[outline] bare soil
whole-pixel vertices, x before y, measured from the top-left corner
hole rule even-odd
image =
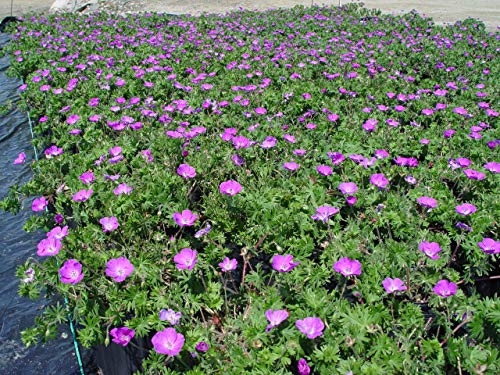
[[[148,11],[175,14],[187,14],[198,15],[204,12],[209,13],[224,13],[241,8],[265,10],[270,8],[317,5],[336,5],[352,2],[361,2],[357,0],[97,0],[98,4],[94,7],[88,6],[87,11],[98,9],[122,14]],[[394,1],[386,0],[365,0],[363,2],[367,8],[377,8],[386,13],[398,14],[415,9],[420,13],[432,17],[439,24],[451,23],[470,17],[482,20],[490,31],[498,30],[500,26],[500,0],[398,0]],[[18,16],[33,11],[38,13],[47,12],[54,0],[0,0],[0,20],[11,14],[11,2],[13,15]],[[66,0],[69,8],[77,4],[77,8],[92,1],[78,0]]]

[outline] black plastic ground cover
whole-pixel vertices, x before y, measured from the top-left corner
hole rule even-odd
[[[32,301],[18,296],[18,280],[15,276],[16,268],[30,257],[36,257],[36,244],[44,237],[44,233],[25,233],[22,228],[31,213],[31,202],[25,201],[23,210],[15,216],[0,210],[0,375],[52,375],[68,375],[79,374],[69,327],[61,327],[60,336],[55,340],[45,345],[26,348],[20,339],[20,332],[33,324],[38,311],[43,305],[51,302],[46,300]],[[0,57],[0,106],[12,102],[12,109],[0,116],[0,200],[7,195],[9,187],[14,184],[22,185],[30,179],[31,175],[30,163],[34,158],[27,115],[17,110],[15,104],[20,100],[17,89],[22,84],[19,80],[6,77],[5,73],[9,66],[9,56]],[[88,364],[85,374],[95,374],[92,351],[83,351],[84,361]],[[24,165],[13,165],[14,160],[21,151],[26,152],[27,160]],[[9,43],[9,35],[0,33],[0,51]]]

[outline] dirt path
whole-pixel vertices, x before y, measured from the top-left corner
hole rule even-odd
[[[500,0],[398,0],[394,1],[388,0],[364,0],[365,6],[369,8],[378,8],[387,13],[397,14],[415,9],[431,17],[439,24],[450,23],[470,17],[481,19],[490,31],[496,30],[500,25]],[[310,6],[312,4],[339,5],[339,0],[109,0],[99,0],[101,9],[114,6],[118,9],[135,12],[140,11],[150,11],[177,14],[199,14],[203,12],[214,13],[224,13],[232,10],[236,10],[240,7],[248,9],[258,9],[262,10],[279,7],[292,7],[296,5]],[[10,15],[11,1],[14,16],[20,15],[29,11],[44,12],[49,10],[53,0],[0,0],[0,20],[4,17]],[[361,2],[358,0],[340,0],[342,4],[349,2]],[[74,0],[67,0],[68,4],[72,4]],[[85,3],[85,0],[77,0],[81,3]]]

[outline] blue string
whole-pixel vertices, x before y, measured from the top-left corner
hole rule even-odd
[[[85,374],[78,344],[76,334],[76,332],[71,314],[69,307],[69,303],[66,294],[63,294],[65,307],[69,323],[76,355],[81,375],[85,375]],[[34,134],[33,127],[29,111],[28,109],[27,112],[28,118],[32,140],[34,141]],[[38,161],[39,159],[37,149],[34,143],[32,141],[35,155],[35,160]],[[59,267],[59,262],[60,261],[56,260],[58,265]],[[26,102],[23,97],[26,107],[27,106]],[[47,211],[47,208],[44,209]],[[23,83],[24,85],[24,80]]]

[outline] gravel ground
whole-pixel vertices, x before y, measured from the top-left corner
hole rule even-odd
[[[335,5],[361,1],[357,0],[54,0],[0,0],[0,20],[11,14],[11,1],[13,15],[18,16],[30,11],[40,13],[48,11],[52,3],[66,3],[69,11],[87,6],[83,12],[89,12],[100,10],[121,14],[143,12],[160,12],[174,14],[190,14],[197,15],[203,12],[214,13],[223,13],[241,8],[265,10],[270,8],[285,7],[292,7],[296,5],[309,6],[313,4],[320,5]],[[500,0],[394,0],[364,0],[363,2],[367,8],[377,8],[386,13],[398,14],[415,9],[421,13],[431,17],[439,24],[453,23],[458,20],[462,20],[468,17],[472,17],[482,20],[490,31],[498,30],[500,26]]]

